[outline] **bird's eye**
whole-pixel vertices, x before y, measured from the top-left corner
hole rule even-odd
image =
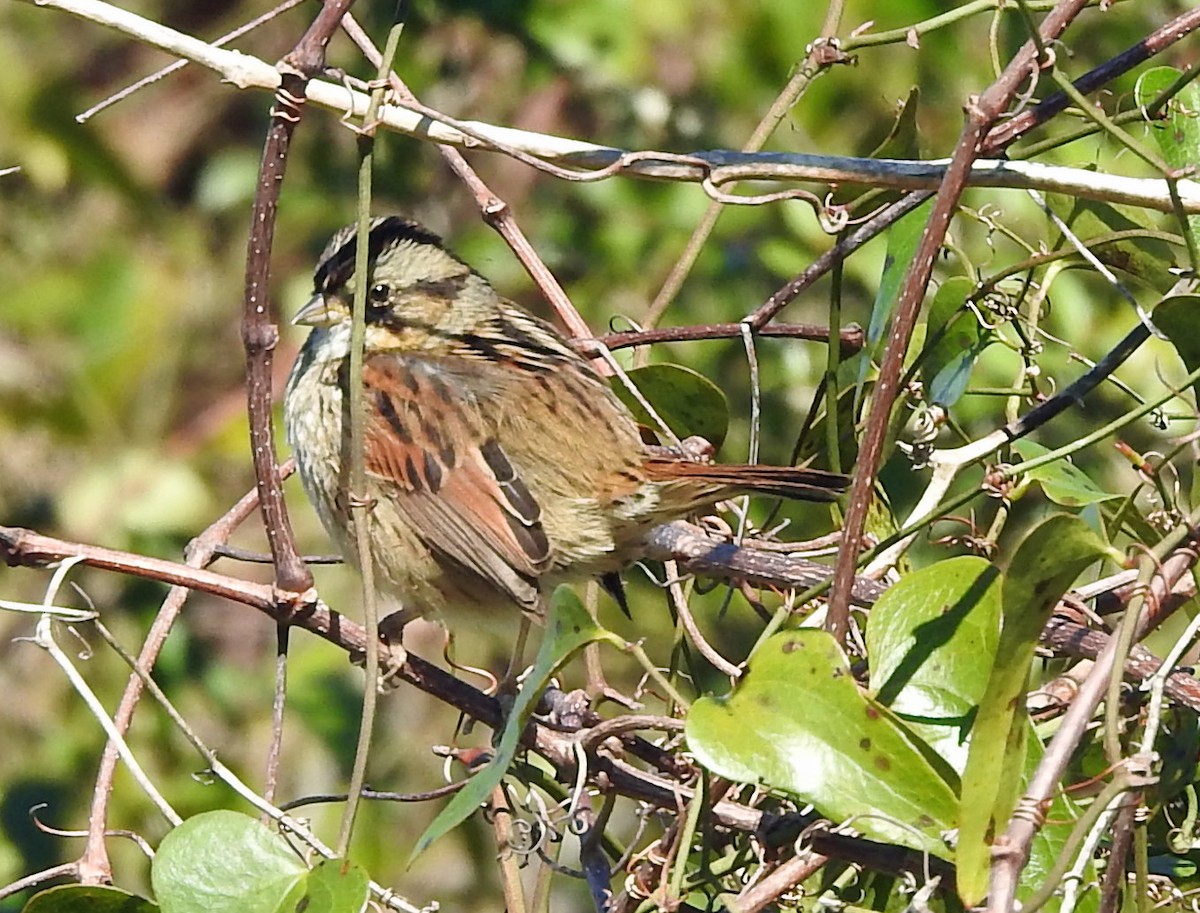
[[[372,286],[369,291],[369,298],[372,303],[378,304],[386,302],[390,296],[391,290],[387,284],[379,283]]]

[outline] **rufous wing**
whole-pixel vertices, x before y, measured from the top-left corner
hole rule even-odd
[[[541,508],[489,430],[476,404],[465,394],[453,371],[437,359],[407,355],[377,354],[367,358],[364,367],[367,408],[364,467],[376,482],[386,482],[392,503],[431,550],[485,581],[525,608],[533,610],[538,602],[538,577],[550,566],[550,547],[541,522]]]

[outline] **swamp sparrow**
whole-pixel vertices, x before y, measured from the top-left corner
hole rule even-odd
[[[416,222],[390,216],[371,222],[364,367],[366,491],[355,493],[371,502],[372,558],[382,590],[399,597],[408,614],[428,614],[474,603],[491,612],[514,606],[535,617],[542,612],[542,594],[560,581],[613,574],[642,554],[644,537],[652,528],[739,493],[754,491],[819,502],[834,499],[848,484],[842,475],[788,467],[710,465],[643,443],[636,420],[593,368],[554,328],[497,294],[485,279],[443,247],[440,238]],[[348,460],[348,375],[352,303],[355,287],[355,225],[335,233],[322,255],[315,274],[315,295],[294,320],[313,327],[290,375],[284,402],[286,430],[305,490],[336,544],[348,559],[356,553],[346,490]]]

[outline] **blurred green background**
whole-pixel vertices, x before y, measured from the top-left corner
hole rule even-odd
[[[270,97],[236,90],[193,65],[78,125],[75,115],[170,60],[126,38],[56,11],[8,1],[0,6],[0,166],[22,169],[0,179],[0,523],[169,558],[251,486],[238,325],[248,216]],[[822,3],[609,0],[419,3],[409,4],[396,68],[423,101],[453,116],[584,138],[629,149],[739,148],[820,32]],[[642,317],[708,203],[699,187],[620,179],[585,185],[562,183],[499,156],[472,152],[469,159],[503,199],[594,329]],[[39,833],[29,815],[60,829],[82,828],[103,737],[48,657],[26,641],[32,617],[5,611],[0,625],[0,883],[74,857],[83,841]],[[920,37],[858,52],[857,63],[821,77],[775,133],[768,149],[836,154],[868,154],[885,137],[908,90],[920,86],[919,135],[923,155],[948,156],[961,127],[963,101],[991,81],[990,34],[1008,55],[1023,35],[1017,18],[987,13]],[[210,745],[252,784],[259,784],[269,728],[275,628],[251,611],[199,595],[190,601],[156,671],[159,682]],[[738,320],[830,244],[807,205],[728,208],[666,319],[668,325]],[[284,316],[305,300],[315,258],[330,233],[355,214],[356,138],[334,115],[313,109],[298,130],[281,201],[273,265],[273,295]],[[505,294],[545,312],[533,284],[429,144],[385,135],[379,146],[375,212],[403,211],[428,223]],[[294,636],[281,799],[345,788],[362,676],[332,649],[303,634]],[[404,871],[401,862],[438,805],[367,807],[355,853],[377,879],[454,910],[497,909],[493,848],[484,825],[472,821]],[[440,765],[427,746],[452,740],[457,715],[407,687],[385,699],[369,782],[380,789],[421,790],[441,783]],[[762,341],[764,461],[786,460],[825,362],[825,347],[808,342]],[[1046,327],[1088,357],[1098,358],[1135,320],[1128,306],[1093,276],[1080,272],[1058,279]],[[145,706],[131,740],[152,776],[183,815],[233,802],[223,788],[186,774],[203,766],[161,714]],[[1075,76],[1141,37],[1184,5],[1158,1],[1087,12],[1069,35],[1069,70]],[[717,382],[727,394],[735,421],[721,457],[744,460],[748,435],[749,375],[740,341],[719,341],[656,348],[654,359],[684,362]],[[130,650],[137,650],[164,588],[114,575],[78,570],[68,604],[94,603]],[[941,276],[996,272],[1021,255],[1014,242],[970,216],[956,222]],[[126,7],[202,38],[213,38],[267,9],[265,4],[131,2]],[[1031,243],[1053,235],[1025,194],[974,191],[964,201]],[[60,639],[107,705],[113,707],[128,673],[104,646],[60,628]],[[876,31],[905,27],[954,7],[929,0],[847,3],[842,35],[872,20]],[[878,240],[846,263],[845,318],[867,325],[886,246]],[[670,621],[661,595],[644,585],[635,589],[636,626],[603,604],[602,618],[626,636],[643,635],[669,655]],[[1057,446],[1131,407],[1127,395],[1109,386],[1038,438]],[[761,624],[741,598],[719,617],[720,591],[701,623],[731,655],[742,656]],[[235,44],[271,62],[289,49],[316,10],[306,3]],[[157,841],[166,829],[125,774],[120,773],[110,821]],[[1139,353],[1120,375],[1146,394],[1180,371],[1168,346],[1156,344]],[[1057,150],[1044,160],[1144,174],[1133,159],[1091,139]],[[50,576],[46,571],[0,569],[0,599],[38,601]],[[971,436],[1003,422],[1001,399],[968,396],[954,415]],[[1078,459],[1099,482],[1121,492],[1134,484],[1130,468],[1099,448]],[[331,548],[294,482],[287,491],[303,549],[323,553]],[[1012,351],[993,346],[973,381],[981,387],[1010,384],[1018,362]],[[356,617],[355,580],[330,567],[317,575],[327,601]],[[132,844],[112,840],[120,884],[145,889],[145,863]],[[829,288],[827,280],[789,307],[782,319],[825,323]],[[899,458],[885,475],[900,513],[917,496],[921,479]],[[362,2],[353,10],[381,45],[394,4]],[[330,62],[361,78],[372,74],[341,35],[331,45]],[[464,660],[489,663],[504,647],[460,636],[456,650]],[[1061,385],[1082,370],[1052,345],[1042,364]],[[436,657],[442,635],[430,625],[407,635],[411,649]],[[1137,449],[1164,448],[1165,433],[1142,423],[1127,436]],[[287,327],[275,363],[281,380],[303,335]],[[582,886],[562,879],[561,909],[589,908]],[[831,517],[797,511],[797,534],[829,530]],[[1118,81],[1104,102],[1127,107],[1133,76]],[[234,541],[245,548],[265,548],[255,520]],[[265,570],[222,562],[220,570],[266,580]],[[627,682],[628,661],[608,656],[615,681]],[[338,811],[315,811],[315,821],[331,834]],[[1161,62],[1187,63],[1195,52],[1185,44]]]

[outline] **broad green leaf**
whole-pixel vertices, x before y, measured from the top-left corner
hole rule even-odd
[[[1081,470],[1068,460],[1064,458],[1055,462],[1038,467],[1028,472],[1028,476],[1039,483],[1047,497],[1055,503],[1069,507],[1080,507],[1122,497],[1122,495],[1104,491]],[[1020,439],[1011,446],[1026,461],[1042,456],[1050,452],[1047,448],[1028,439]]]
[[[926,343],[922,356],[921,369],[929,401],[946,406],[954,405],[966,390],[974,364],[988,341],[988,335],[977,319],[967,309],[965,303],[975,284],[967,277],[952,277],[944,282],[937,291],[930,306],[927,320]]]
[[[1001,603],[999,571],[986,560],[971,555],[946,560],[907,574],[888,589],[872,609],[867,632],[871,690],[879,701],[898,714],[959,773],[966,763],[965,737],[975,709],[983,697],[999,639]]]
[[[871,659],[871,686],[878,700],[886,704],[960,772],[964,767],[968,743],[966,739],[978,705],[983,698],[998,646],[1001,608],[1001,582],[998,570],[982,558],[964,555],[912,572],[892,586],[872,609],[867,635],[868,654]],[[1033,842],[1029,861],[1023,870],[1019,896],[1027,896],[1052,867],[1063,847],[1079,814],[1061,795],[1056,798],[1046,823]],[[1025,783],[1043,754],[1030,725],[1031,737],[1021,784]]]
[[[1057,213],[1066,213],[1066,220],[1075,235],[1082,240],[1103,264],[1136,278],[1162,293],[1168,292],[1177,279],[1170,271],[1176,264],[1176,245],[1182,243],[1182,238],[1161,231],[1141,212],[1131,207],[1120,207],[1109,203],[1049,193],[1046,199]],[[1060,239],[1059,246],[1070,246],[1064,239]]]
[[[1156,307],[1152,315],[1153,322],[1168,338],[1179,354],[1188,372],[1191,373],[1200,368],[1200,334],[1197,330],[1200,325],[1200,295],[1179,295],[1166,298]],[[1194,387],[1200,402],[1200,381]]]
[[[201,814],[187,820],[163,838],[151,869],[151,879],[155,895],[164,913],[275,913],[286,898],[301,896],[303,882],[308,870],[292,849],[275,833],[254,818],[228,810],[219,810]]]
[[[794,794],[835,821],[853,819],[853,826],[870,837],[949,857],[943,835],[954,826],[957,802],[953,771],[937,763],[932,754],[887,708],[863,694],[856,684],[840,646],[823,630],[803,629],[777,633],[753,655],[748,672],[731,695],[698,699],[687,716],[686,731],[689,748],[708,770],[740,782],[759,783]]]
[[[657,413],[678,437],[701,436],[718,449],[728,431],[729,413],[727,400],[721,390],[707,378],[692,369],[673,364],[656,364],[630,370],[628,376]],[[639,422],[655,430],[659,427],[623,384],[614,381],[613,389]]]
[[[548,621],[533,669],[522,685],[510,711],[491,760],[451,800],[419,838],[408,859],[409,865],[434,842],[464,821],[487,799],[509,769],[519,746],[519,739],[553,673],[568,658],[588,643],[600,640],[609,640],[619,645],[622,641],[596,624],[571,588],[563,584],[553,593]]]
[[[1150,123],[1151,130],[1167,163],[1171,168],[1180,170],[1194,166],[1200,159],[1200,89],[1194,82],[1190,82],[1166,104],[1166,125],[1156,122]],[[1140,76],[1135,86],[1135,97],[1139,106],[1147,106],[1179,79],[1182,74],[1178,69],[1163,66],[1149,69]],[[1194,238],[1200,238],[1200,216],[1189,215],[1188,228]]]
[[[160,908],[147,899],[110,886],[69,884],[53,887],[34,895],[23,908],[22,913],[156,913]]]
[[[986,895],[992,840],[1003,832],[1019,796],[1031,723],[1024,708],[1028,675],[1040,633],[1054,606],[1083,570],[1108,552],[1106,544],[1078,517],[1062,514],[1053,516],[1034,528],[1019,545],[1002,582],[1002,629],[988,684],[973,727],[967,763],[963,776],[956,861],[960,896],[967,905],[974,906]]]

